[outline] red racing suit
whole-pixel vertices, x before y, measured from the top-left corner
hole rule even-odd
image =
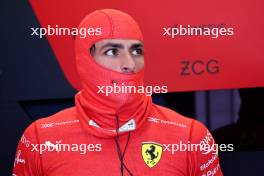
[[[85,175],[98,176],[115,176],[119,175],[132,176],[161,176],[222,176],[217,153],[217,148],[213,138],[205,126],[197,121],[183,116],[171,110],[154,104],[149,96],[144,93],[111,93],[107,95],[98,92],[98,86],[101,86],[102,90],[106,91],[108,86],[143,86],[144,70],[134,74],[124,74],[107,69],[97,64],[89,53],[89,49],[96,41],[115,38],[122,39],[135,39],[143,41],[141,32],[135,21],[127,14],[116,10],[107,9],[96,11],[84,18],[79,27],[101,28],[102,35],[92,35],[87,38],[76,36],[75,45],[77,69],[84,88],[75,95],[75,107],[66,109],[46,118],[42,118],[34,122],[26,129],[19,142],[14,163],[13,176],[81,176]]]
[[[94,175],[99,176],[103,175],[114,176],[119,175],[120,163],[115,145],[115,141],[111,138],[106,138],[104,134],[97,136],[87,133],[82,127],[75,107],[62,111],[48,118],[38,120],[29,126],[24,133],[19,143],[15,161],[14,174],[18,176],[40,175],[57,176],[71,176]],[[217,154],[213,151],[203,155],[203,151],[180,150],[180,143],[187,144],[198,144],[206,140],[211,146],[214,142],[208,130],[198,121],[184,117],[168,109],[153,104],[149,116],[140,128],[132,132],[130,138],[124,158],[124,162],[133,175],[150,176],[157,176],[161,175],[172,176],[208,176],[214,175],[218,176],[222,175],[220,168]],[[161,158],[153,168],[149,167],[145,162],[142,155],[143,150],[142,147],[145,143],[162,144],[162,149]],[[119,137],[120,145],[123,149],[127,139],[127,133]],[[51,146],[57,144],[61,145],[70,144],[64,151],[63,146],[57,149]],[[40,147],[35,144],[46,144],[48,147],[44,147],[41,153]],[[129,175],[126,171],[124,175]],[[50,151],[47,149],[50,146]]]

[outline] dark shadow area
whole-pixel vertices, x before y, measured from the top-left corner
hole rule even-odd
[[[212,133],[217,143],[234,144],[235,151],[264,150],[264,135],[263,131],[264,127],[264,102],[263,104],[264,96],[264,88],[252,88],[250,89],[240,89],[239,92],[241,99],[241,105],[239,113],[239,118],[237,123],[233,124],[217,129]]]
[[[264,88],[251,88],[249,89],[240,89],[239,92],[241,99],[241,104],[239,114],[239,118],[237,123],[226,126],[216,129],[213,133],[216,143],[221,144],[234,144],[234,152],[220,152],[219,157],[220,155],[221,166],[224,174],[227,175],[261,175],[264,159],[264,135],[263,131],[264,127],[264,108],[263,104],[264,96]]]
[[[195,100],[194,102],[195,96],[195,92],[170,92],[172,93],[160,94],[155,94],[151,97],[153,97],[153,102],[159,105],[167,107],[187,117],[194,118],[195,116]]]
[[[25,101],[20,101],[19,103],[20,105],[28,116],[32,121],[32,122],[42,117],[47,117],[52,115],[61,110],[74,106],[74,101],[73,97],[72,99],[68,98],[70,99],[61,99],[47,100],[43,100]]]

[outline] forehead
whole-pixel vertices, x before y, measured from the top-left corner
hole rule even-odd
[[[129,46],[127,47],[134,45],[143,45],[143,42],[139,40],[123,39],[103,39],[105,40],[101,40],[95,43],[96,46],[98,47],[102,47],[108,44],[117,44],[125,46]]]

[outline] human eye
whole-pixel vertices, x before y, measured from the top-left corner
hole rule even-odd
[[[118,50],[116,48],[112,48],[107,50],[104,52],[104,55],[109,56],[117,56],[118,54]]]
[[[132,50],[132,54],[135,56],[140,56],[144,54],[143,49],[141,48],[136,48]]]

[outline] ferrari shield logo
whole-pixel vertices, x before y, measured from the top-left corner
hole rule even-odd
[[[147,165],[147,166],[151,168],[158,164],[159,160],[160,161],[162,154],[163,148],[162,150],[162,145],[157,143],[151,142],[143,142],[142,145],[142,156],[144,161]]]

